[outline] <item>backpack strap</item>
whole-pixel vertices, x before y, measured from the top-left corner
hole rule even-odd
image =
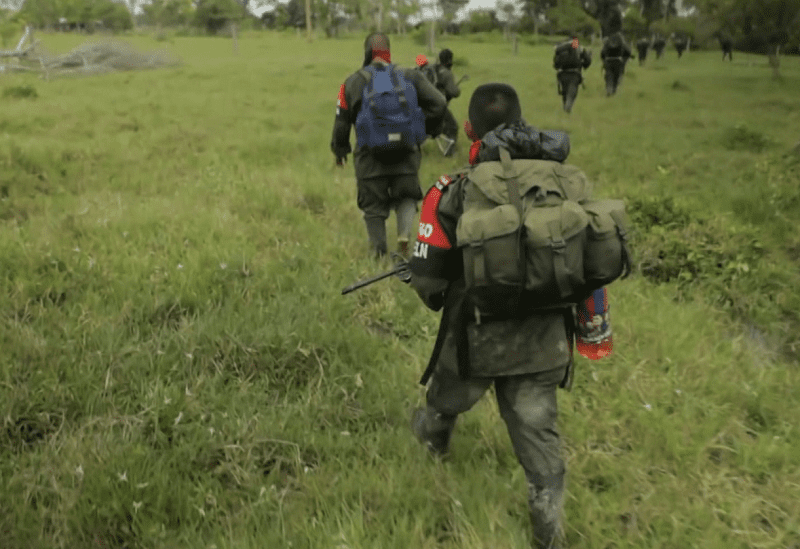
[[[394,87],[394,90],[397,95],[405,115],[409,116],[410,110],[405,94],[405,87],[402,85],[393,65],[388,65],[388,69],[391,81]]]

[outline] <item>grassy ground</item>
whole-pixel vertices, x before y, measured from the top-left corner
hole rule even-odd
[[[293,34],[252,34],[241,37],[236,55],[229,39],[129,37],[141,49],[165,48],[185,60],[180,68],[45,82],[28,75],[0,75],[0,547],[7,548],[476,548],[525,547],[530,541],[524,481],[492,399],[487,398],[460,421],[449,462],[433,462],[410,436],[408,411],[424,397],[416,382],[427,361],[439,319],[423,307],[410,289],[391,279],[342,298],[341,287],[386,267],[368,259],[351,166],[336,170],[328,147],[338,85],[360,62],[362,37],[308,44]],[[800,137],[800,59],[783,59],[783,81],[772,80],[765,59],[738,53],[736,63],[721,63],[719,52],[687,54],[630,66],[618,96],[604,98],[597,54],[571,116],[560,111],[549,47],[522,46],[514,58],[507,44],[450,39],[459,74],[471,75],[452,106],[457,119],[465,120],[469,95],[481,82],[504,81],[517,87],[528,123],[571,132],[571,162],[585,169],[600,196],[626,197],[634,227],[637,275],[611,286],[615,354],[597,363],[579,359],[574,390],[559,396],[569,476],[565,523],[570,546],[585,548],[800,548],[797,333],[800,198],[797,154],[790,149]],[[432,142],[424,146],[423,187],[466,161],[463,142],[457,159],[442,159]],[[409,65],[423,47],[398,38],[393,41],[393,60]],[[80,36],[39,36],[51,51],[65,51],[83,41]]]

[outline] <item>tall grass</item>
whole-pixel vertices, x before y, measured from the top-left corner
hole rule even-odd
[[[308,43],[290,33],[240,36],[238,54],[226,39],[175,37],[168,45],[143,36],[128,39],[139,49],[167,48],[185,61],[181,68],[44,82],[26,74],[0,77],[0,454],[0,547],[424,548],[526,547],[530,542],[524,480],[493,402],[488,397],[459,421],[450,461],[432,461],[407,428],[408,414],[425,393],[415,384],[431,350],[438,322],[409,289],[391,279],[342,298],[340,288],[388,266],[369,260],[351,167],[335,169],[329,143],[338,86],[359,64],[362,37]],[[561,425],[569,474],[565,521],[570,545],[587,548],[780,548],[800,546],[797,337],[798,319],[798,162],[789,149],[798,140],[800,63],[792,57],[782,63],[783,81],[770,80],[765,60],[741,54],[736,64],[721,64],[716,54],[694,53],[630,67],[618,96],[605,99],[599,69],[591,67],[571,116],[560,111],[549,47],[521,45],[516,58],[505,43],[447,39],[459,58],[458,74],[471,74],[451,109],[463,121],[473,88],[487,81],[509,82],[517,88],[528,123],[571,133],[573,162],[589,174],[599,195],[626,197],[633,222],[637,275],[610,288],[616,353],[602,362],[578,361],[574,391],[561,394]],[[463,140],[458,157],[446,160],[427,142],[421,175],[424,186],[466,162]],[[393,60],[410,65],[420,47],[396,37]],[[52,51],[66,51],[83,40],[76,36],[40,36]]]

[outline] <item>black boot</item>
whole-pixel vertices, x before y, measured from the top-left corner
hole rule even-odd
[[[411,427],[414,434],[419,441],[426,445],[429,451],[436,456],[443,456],[447,454],[449,450],[449,442],[457,417],[440,414],[430,407],[420,408],[413,411],[411,421]]]
[[[529,506],[534,538],[533,549],[560,549],[564,547],[561,543],[561,512],[563,492],[563,486],[541,487],[529,484]]]
[[[365,222],[370,245],[376,257],[380,258],[386,255],[387,251],[387,239],[386,234],[385,219],[378,217],[365,217]]]

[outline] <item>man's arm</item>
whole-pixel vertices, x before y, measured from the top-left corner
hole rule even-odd
[[[443,306],[445,294],[450,284],[459,277],[463,269],[460,253],[456,246],[455,230],[461,202],[459,195],[461,186],[457,184],[450,187],[453,180],[448,176],[442,176],[428,192],[422,204],[418,235],[409,265],[412,273],[411,284],[427,307],[437,312]]]
[[[343,165],[347,156],[352,150],[350,142],[350,134],[354,116],[352,107],[354,102],[352,97],[352,93],[348,93],[348,88],[352,88],[352,78],[348,78],[346,82],[341,85],[337,101],[336,111],[331,144],[331,149],[336,158],[337,165]]]
[[[441,71],[441,79],[445,92],[445,96],[447,101],[460,96],[460,87],[456,84],[453,72],[445,67]]]
[[[439,129],[446,113],[447,105],[446,99],[420,71],[410,69],[403,72],[404,76],[410,79],[416,89],[418,102],[425,116],[426,130]],[[434,135],[429,130],[428,135]]]

